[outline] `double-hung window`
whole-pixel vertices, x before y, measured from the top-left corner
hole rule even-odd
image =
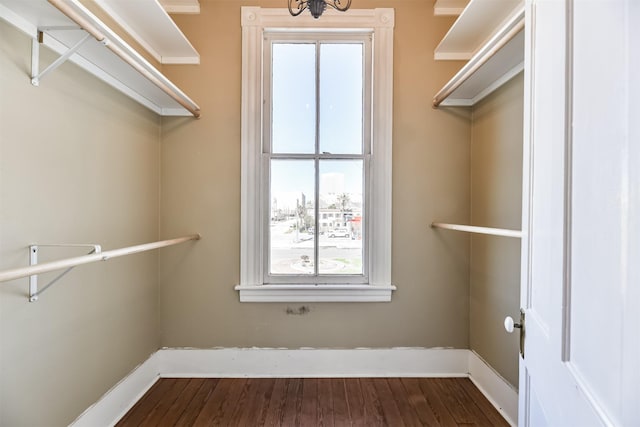
[[[270,215],[264,215],[265,245],[264,283],[322,284],[337,283],[367,284],[367,254],[370,241],[366,228],[368,217],[367,190],[369,176],[367,163],[370,153],[371,51],[369,34],[285,33],[274,32],[265,36],[264,55],[264,84],[265,102],[263,125],[263,180],[267,188],[263,190],[264,211],[269,211]]]
[[[393,9],[350,11],[344,14],[328,14],[317,20],[286,16],[285,10],[244,7],[242,11],[243,31],[241,282],[237,287],[241,301],[389,301],[394,288],[391,284],[391,158],[392,50]]]

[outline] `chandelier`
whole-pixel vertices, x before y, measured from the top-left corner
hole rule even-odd
[[[312,16],[317,19],[324,11],[327,5],[339,11],[345,11],[349,9],[352,0],[346,0],[346,4],[342,6],[342,0],[288,0],[288,5],[289,11],[292,16],[297,16],[303,12],[304,10],[308,8]]]

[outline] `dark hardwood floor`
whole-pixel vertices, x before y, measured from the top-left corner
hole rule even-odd
[[[187,379],[163,378],[158,381],[122,419],[116,426],[351,426],[509,426],[506,422],[468,378],[310,378],[214,379],[199,378]]]

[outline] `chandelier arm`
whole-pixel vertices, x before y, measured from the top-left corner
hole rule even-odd
[[[295,17],[299,15],[306,9],[308,5],[306,0],[290,0],[288,2],[288,8],[291,15]],[[293,10],[292,5],[294,1],[296,1],[295,2],[297,6],[297,12]]]
[[[341,6],[341,1],[339,0],[332,0],[324,2],[329,6],[330,6],[335,9],[343,12],[349,9],[351,4],[351,0],[347,0],[346,4],[345,6]]]

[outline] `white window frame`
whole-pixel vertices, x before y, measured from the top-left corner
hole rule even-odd
[[[293,18],[287,10],[255,7],[241,7],[242,35],[242,96],[241,129],[242,170],[241,183],[241,260],[240,283],[237,287],[242,302],[269,302],[390,301],[392,292],[396,288],[391,283],[391,202],[393,71],[393,42],[394,10],[390,8],[364,9],[352,9],[346,12],[327,11],[317,20],[306,14]],[[368,284],[264,284],[266,258],[263,251],[265,240],[264,204],[260,196],[264,189],[262,148],[263,138],[263,54],[264,32],[276,29],[280,31],[343,31],[347,29],[370,30],[373,37],[372,128],[372,151],[369,161],[369,215],[366,225],[371,244],[367,255]]]

